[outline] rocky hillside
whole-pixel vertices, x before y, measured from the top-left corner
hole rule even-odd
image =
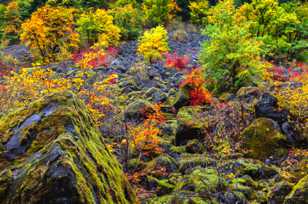
[[[206,204],[308,204],[308,77],[307,52],[308,2],[299,0],[189,0],[77,0],[9,0],[0,2],[0,204],[102,204]]]

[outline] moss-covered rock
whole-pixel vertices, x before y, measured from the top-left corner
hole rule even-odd
[[[172,104],[175,109],[178,110],[182,107],[187,106],[190,104],[189,88],[187,87],[183,87],[177,92],[174,102]]]
[[[176,136],[175,141],[176,145],[181,145],[186,144],[188,140],[196,139],[203,140],[204,138],[204,122],[201,120],[202,108],[198,106],[188,106],[180,109],[177,115],[177,120],[178,124],[176,132]]]
[[[145,119],[149,113],[150,113],[154,112],[153,105],[149,102],[148,101],[139,99],[140,100],[137,100],[128,105],[124,113],[125,120],[130,121],[134,121],[139,122]]]
[[[195,193],[189,192],[178,192],[180,193],[175,193],[168,195],[163,196],[150,199],[147,203],[152,204],[218,204],[219,202],[213,198],[211,199],[206,198],[199,195]]]
[[[176,160],[168,155],[162,155],[158,157],[149,162],[145,168],[145,171],[151,173],[152,171],[153,173],[156,168],[156,170],[159,169],[164,168],[168,173],[173,172],[177,170],[178,166]]]
[[[233,160],[230,160],[224,161],[218,165],[220,165],[220,170],[224,172],[228,172],[233,174],[234,176],[238,177],[249,176],[255,180],[268,179],[270,179],[277,175],[278,175],[279,171],[275,166],[269,166],[258,160],[250,159],[237,159]]]
[[[205,150],[204,144],[199,141],[200,140],[195,139],[190,141],[186,144],[186,152],[189,153],[198,153],[200,154],[204,152]]]
[[[195,167],[207,167],[212,165],[216,162],[205,155],[203,154],[185,154],[184,156],[183,154],[179,162],[179,168],[180,172],[187,174],[191,172]]]
[[[287,140],[286,136],[280,132],[278,124],[274,121],[270,119],[266,118],[258,118],[249,126],[241,133],[242,142],[242,146],[247,152],[247,156],[258,159],[264,160],[270,157],[276,158],[280,158],[286,155],[288,151],[285,147]]]
[[[292,190],[288,196],[286,198],[284,202],[284,204],[307,204],[308,202],[308,175],[307,175],[299,181],[292,189]]]
[[[292,189],[292,188],[291,184],[285,181],[282,181],[278,183],[274,185],[274,186],[269,194],[269,203],[283,203],[285,198],[290,192]]]
[[[106,148],[101,135],[97,129],[84,104],[80,101],[70,92],[61,93],[48,96],[10,114],[0,119],[0,143],[3,147],[0,153],[0,203],[6,204],[13,203],[89,203],[136,203],[136,198],[117,161]]]
[[[220,183],[220,178],[219,178],[217,170],[212,168],[195,168],[197,169],[193,170],[190,174],[183,177],[176,187],[177,190],[186,190],[195,192],[199,193],[206,192],[213,192],[216,190]]]

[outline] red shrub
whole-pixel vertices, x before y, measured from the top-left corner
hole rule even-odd
[[[212,96],[210,92],[204,87],[206,81],[204,80],[203,75],[201,69],[195,69],[190,72],[190,73],[186,75],[184,80],[181,82],[180,87],[188,87],[189,89],[190,103],[190,105],[196,106],[194,105],[202,105],[207,104],[205,103],[211,104],[213,100],[212,101]]]
[[[186,55],[180,56],[175,52],[173,53],[168,53],[165,55],[166,59],[165,66],[168,68],[174,68],[180,70],[186,69],[188,66],[190,62],[190,58]]]
[[[205,81],[202,75],[202,70],[198,68],[196,69],[194,69],[184,77],[186,78],[181,82],[180,87],[188,86],[194,88],[198,88],[202,86],[205,82]]]
[[[212,96],[210,92],[203,87],[198,88],[193,89],[189,92],[190,98],[190,105],[194,106],[207,104],[211,104],[212,102]]]
[[[292,81],[300,79],[303,76],[308,73],[308,69],[306,64],[297,62],[293,64],[288,67],[273,65],[270,71],[273,80],[282,81]]]
[[[118,49],[113,47],[110,47],[105,51],[97,49],[93,49],[83,50],[79,52],[75,53],[72,54],[72,59],[74,63],[79,65],[82,68],[90,68],[107,67],[118,54]]]

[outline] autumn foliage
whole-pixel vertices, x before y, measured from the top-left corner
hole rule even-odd
[[[93,69],[101,67],[105,67],[109,65],[114,58],[118,54],[118,50],[116,48],[110,47],[105,50],[97,49],[89,49],[80,51],[72,54],[72,58],[73,62],[83,69]]]
[[[203,76],[202,70],[200,69],[195,69],[190,72],[190,73],[186,75],[184,80],[181,82],[180,87],[184,88],[184,87],[188,88],[189,92],[190,100],[190,104],[193,105],[199,105],[208,104],[212,103],[212,96],[210,92],[205,88],[205,84],[206,82]]]
[[[135,149],[141,153],[142,153],[142,155],[151,157],[151,155],[154,155],[161,152],[162,150],[159,146],[160,143],[159,136],[161,132],[157,125],[159,125],[164,123],[166,119],[165,118],[161,111],[161,107],[158,103],[152,107],[154,111],[150,113],[146,113],[146,118],[143,122],[142,124],[130,128],[130,133],[132,136],[133,141],[132,148]]]
[[[190,60],[189,56],[185,55],[181,56],[175,52],[173,53],[168,53],[164,56],[166,56],[165,66],[168,68],[174,68],[178,70],[182,70],[187,68],[189,64]]]
[[[43,62],[54,62],[69,55],[72,50],[78,47],[79,39],[79,35],[74,29],[74,9],[59,7],[55,7],[45,6],[40,8],[32,14],[31,18],[26,21],[22,24],[22,29],[20,38],[22,42],[29,46],[37,57],[41,58]]]

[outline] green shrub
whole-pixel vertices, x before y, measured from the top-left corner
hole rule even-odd
[[[250,23],[248,22],[239,24],[234,17],[235,7],[232,0],[226,0],[221,2],[209,10],[210,15],[208,20],[212,23],[204,30],[204,34],[208,36],[212,40],[204,42],[200,56],[200,62],[204,70],[206,79],[210,82],[208,88],[212,90],[216,93],[229,92],[237,91],[240,87],[244,86],[257,84],[262,79],[266,64],[262,62],[261,58],[262,48],[261,50],[262,42],[256,39],[250,32]]]
[[[261,59],[261,43],[251,36],[247,27],[239,26],[235,25],[226,29],[215,25],[211,25],[203,32],[211,38],[211,40],[204,43],[203,46],[200,57],[201,63],[205,71],[205,78],[212,82],[208,88],[212,90],[216,93],[220,93],[228,91],[234,92],[242,86],[255,85],[262,79],[265,66]]]
[[[68,7],[85,8],[93,7],[96,8],[107,8],[108,4],[108,1],[104,0],[48,0],[48,4],[55,6],[64,6]]]
[[[0,38],[1,40],[3,35],[5,23],[6,22],[4,16],[6,9],[5,5],[1,4],[0,5]]]
[[[144,22],[145,25],[151,27],[170,22],[175,16],[176,12],[180,9],[179,8],[176,3],[175,0],[144,0],[141,6],[143,14]]]
[[[127,5],[120,7],[116,7],[110,11],[110,13],[113,17],[115,25],[118,26],[121,30],[121,37],[126,40],[132,39],[136,39],[140,34],[142,30],[142,21],[140,13],[138,9],[134,8],[132,4],[127,4]]]
[[[190,11],[190,18],[192,22],[193,23],[199,25],[206,25],[207,23],[207,13],[209,9],[209,5],[208,0],[198,0],[200,1],[195,1],[190,3],[189,5]]]
[[[129,4],[134,5],[132,6],[137,7],[138,5],[138,1],[134,0],[117,0],[116,2],[112,3],[110,3],[110,7],[114,8],[119,7],[125,6]]]
[[[117,46],[119,42],[120,38],[120,28],[113,24],[113,18],[106,10],[102,9],[97,9],[95,12],[91,11],[83,13],[77,21],[77,30],[80,34],[82,43],[86,46],[91,46],[103,48],[106,48],[110,46]]]
[[[237,12],[236,17],[239,21],[246,22],[250,22],[250,32],[255,36],[259,38],[264,42],[263,49],[265,49],[268,57],[272,58],[279,59],[295,56],[300,52],[302,46],[307,47],[307,42],[304,38],[304,32],[307,32],[307,18],[300,19],[295,11],[297,7],[296,5],[293,9],[286,10],[282,5],[280,5],[278,0],[269,0],[265,1],[261,0],[254,0],[249,4],[245,4],[240,7]]]
[[[4,26],[2,38],[2,45],[7,46],[5,45],[13,44],[18,42],[18,35],[21,25],[22,22],[21,19],[20,9],[18,3],[15,1],[11,1],[6,7],[3,17],[5,21]]]

